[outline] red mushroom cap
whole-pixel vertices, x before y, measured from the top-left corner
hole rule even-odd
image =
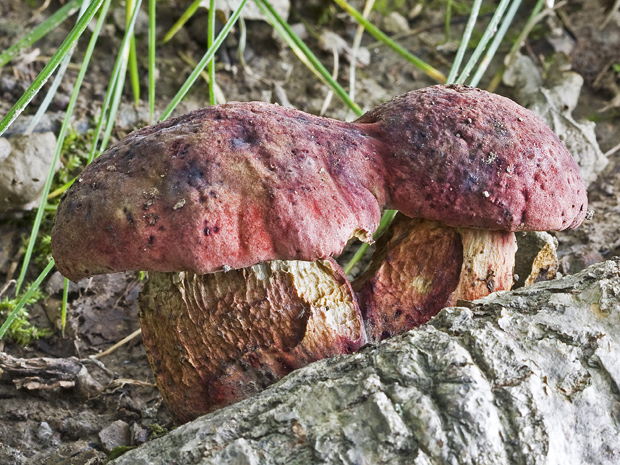
[[[392,155],[385,158],[386,164],[388,206],[401,211],[408,216],[437,220],[451,226],[514,231],[525,230],[562,230],[579,226],[587,214],[587,193],[577,164],[561,141],[539,117],[507,98],[478,89],[459,85],[428,87],[396,97],[362,116],[356,123],[366,125],[368,132],[382,145],[377,151]]]
[[[202,274],[229,268],[238,269],[269,260],[316,260],[340,253],[352,235],[369,241],[380,220],[379,192],[371,192],[352,174],[366,171],[357,152],[365,139],[356,126],[265,103],[228,103],[206,108],[133,132],[86,168],[58,207],[52,237],[52,248],[58,269],[68,278],[77,280],[90,275],[124,270],[187,271]]]
[[[433,87],[407,93],[374,109],[353,123],[344,123],[265,103],[232,103],[203,109],[132,133],[86,168],[58,207],[52,238],[52,250],[59,271],[72,280],[100,273],[125,270],[186,271],[202,274],[229,268],[243,268],[266,260],[316,260],[340,253],[352,235],[368,241],[379,223],[381,207],[396,208],[408,216],[438,220],[450,226],[505,230],[559,230],[579,226],[587,212],[586,191],[576,163],[553,132],[535,115],[508,99],[476,89],[456,85]]]

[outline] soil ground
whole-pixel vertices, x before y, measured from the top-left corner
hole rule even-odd
[[[137,274],[128,273],[92,278],[71,288],[67,329],[64,339],[58,329],[62,279],[57,273],[44,285],[48,298],[29,309],[33,323],[54,333],[24,348],[7,340],[0,348],[8,355],[21,358],[45,357],[82,360],[88,372],[86,388],[83,375],[77,387],[64,387],[44,369],[18,390],[18,375],[0,375],[0,464],[103,464],[114,445],[137,445],[174,427],[158,392],[139,336],[93,362],[92,358],[139,328],[137,298],[141,285]],[[584,0],[564,2],[553,21],[543,22],[522,49],[541,67],[560,48],[567,52],[574,70],[584,76],[585,84],[574,116],[597,121],[596,137],[604,153],[620,144],[620,108],[619,86],[620,12],[601,29],[613,1]],[[247,21],[248,40],[244,52],[246,67],[237,58],[239,30],[228,39],[218,57],[217,81],[227,100],[259,100],[290,104],[305,111],[319,114],[328,91],[275,36],[268,24],[258,21]],[[561,273],[573,273],[593,263],[620,255],[620,150],[609,155],[609,164],[589,189],[594,217],[576,231],[558,233]],[[430,79],[384,47],[373,43],[372,38],[366,37],[363,44],[370,53],[370,63],[357,69],[357,100],[367,109],[398,94],[434,83]],[[206,13],[200,12],[172,41],[158,48],[157,110],[163,109],[192,69],[186,57],[198,62],[205,49]],[[116,57],[109,51],[117,49],[122,33],[124,7],[120,6],[106,26],[77,108],[76,127],[95,118]],[[457,43],[444,41],[442,5],[429,3],[408,24],[415,33],[399,39],[401,44],[447,74]],[[30,83],[67,34],[69,27],[62,25],[36,45],[38,51],[22,56],[0,70],[0,115],[4,115]],[[44,2],[0,1],[0,50],[4,50],[27,30],[35,26],[60,6],[56,0],[38,14],[34,12]],[[33,215],[20,213],[0,219],[0,289],[17,275],[16,267],[23,255],[22,236],[27,237]],[[320,37],[332,30],[350,43],[356,26],[335,10],[326,23],[319,23],[309,7],[320,2],[297,2],[307,10],[294,9],[290,23],[306,23],[307,39],[329,69],[333,66],[331,50],[320,45]],[[117,140],[136,127],[146,125],[146,104],[134,110],[128,85],[114,135]],[[158,34],[161,39],[183,8],[158,1]],[[207,85],[199,81],[176,112],[181,113],[207,104]],[[78,69],[69,67],[68,76],[50,110],[63,113]],[[146,38],[143,25],[138,25],[138,45],[143,92],[146,96]],[[325,115],[343,119],[353,118],[334,97]],[[460,37],[465,17],[453,16],[452,37]],[[347,82],[349,64],[342,53],[339,68],[340,82]],[[568,42],[558,46],[557,27]],[[84,52],[85,43],[80,43],[76,57]],[[499,87],[498,92],[510,95],[512,90]],[[506,52],[511,44],[505,44],[499,55]],[[32,108],[43,98],[37,95]]]

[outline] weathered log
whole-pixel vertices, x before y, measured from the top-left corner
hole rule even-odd
[[[176,464],[273,463],[292,464],[345,463],[368,464],[605,464],[620,463],[620,260],[614,259],[591,267],[578,274],[482,299],[466,307],[445,308],[426,325],[352,355],[323,360],[295,372],[261,394],[198,419],[121,456],[114,464]]]
[[[94,379],[81,361],[74,357],[62,358],[56,358],[40,357],[28,359],[14,357],[0,351],[0,374],[5,374],[10,378],[17,389],[23,388],[30,391],[37,390],[48,390],[72,388],[76,388],[76,392],[86,398],[96,395],[103,390],[102,385]]]

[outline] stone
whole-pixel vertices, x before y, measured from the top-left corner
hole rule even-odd
[[[266,17],[262,13],[259,7],[253,1],[248,1],[244,7],[242,15],[245,19],[256,20],[261,20],[265,21]],[[224,12],[227,17],[231,15],[241,3],[241,0],[216,0],[216,9]],[[288,18],[290,7],[290,2],[287,0],[270,0],[270,3],[278,14],[285,20]],[[203,7],[208,9],[210,1],[208,0],[202,0],[200,4]]]
[[[583,119],[577,120],[571,115],[577,103],[583,83],[583,78],[578,74],[570,70],[570,65],[563,54],[556,54],[543,79],[531,58],[519,53],[506,69],[503,78],[504,84],[515,88],[518,102],[543,119],[562,141],[578,164],[586,187],[594,181],[607,165],[608,160],[599,147],[595,132],[596,123]]]
[[[518,247],[515,258],[515,264],[514,273],[515,277],[513,289],[531,285],[536,282],[549,280],[555,278],[557,273],[558,265],[557,249],[558,243],[557,239],[547,232],[537,231],[530,232],[519,232],[515,233]]]
[[[129,424],[121,420],[117,420],[104,429],[100,431],[98,435],[104,450],[108,453],[117,447],[122,446],[131,446],[132,434]]]
[[[424,326],[353,354],[319,361],[294,372],[261,394],[190,422],[119,457],[112,464],[152,464],[283,463],[322,464],[326,463],[457,464],[519,463],[610,464],[620,458],[620,426],[617,421],[620,367],[620,258],[594,265],[578,274],[509,292],[497,293],[463,307],[446,308]]]
[[[14,135],[7,139],[0,138],[0,151],[5,157],[0,163],[0,212],[16,210],[31,210],[39,205],[44,185],[49,172],[51,162],[56,146],[56,138],[52,132]],[[10,144],[10,153],[6,144]]]
[[[406,33],[410,31],[408,20],[398,12],[394,11],[383,18],[383,29],[388,33],[397,34]]]

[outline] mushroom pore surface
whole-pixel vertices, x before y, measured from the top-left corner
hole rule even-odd
[[[587,195],[577,165],[560,141],[539,118],[510,100],[478,89],[455,85],[430,87],[407,93],[377,107],[351,124],[265,103],[231,103],[202,109],[131,133],[87,167],[59,205],[52,234],[52,249],[58,269],[72,281],[98,273],[126,270],[187,271],[202,274],[229,268],[242,268],[267,260],[316,260],[340,253],[352,235],[368,241],[379,222],[381,208],[396,208],[408,216],[438,220],[450,226],[506,230],[559,230],[578,226],[586,216]]]

